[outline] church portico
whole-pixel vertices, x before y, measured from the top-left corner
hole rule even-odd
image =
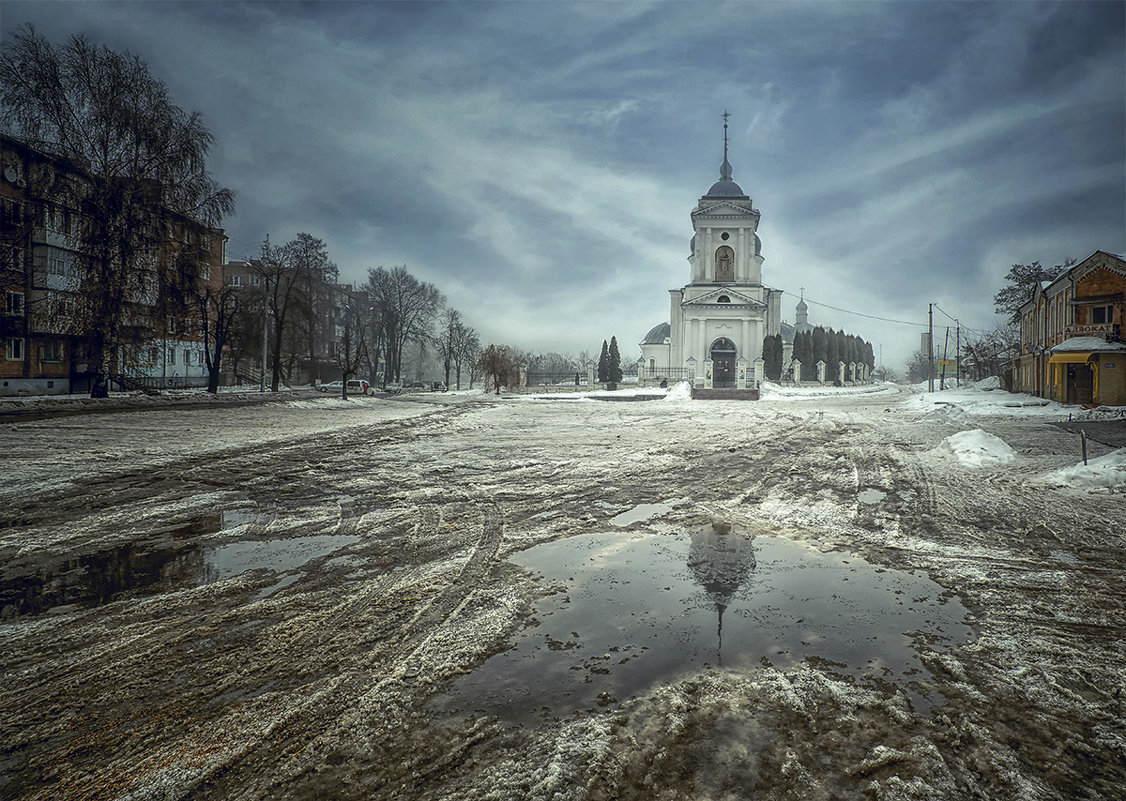
[[[670,315],[667,340],[655,335],[656,327],[641,344],[644,362],[651,370],[692,375],[694,387],[713,389],[757,388],[762,379],[762,338],[780,332],[780,304],[782,292],[762,285],[762,244],[757,232],[761,213],[733,178],[728,156],[727,117],[725,113],[723,162],[720,168],[720,180],[713,184],[690,214],[693,227],[689,258],[691,283],[670,291]]]

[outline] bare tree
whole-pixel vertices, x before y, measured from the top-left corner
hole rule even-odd
[[[340,340],[334,346],[333,362],[339,367],[342,377],[342,397],[347,400],[348,394],[347,385],[350,378],[357,373],[359,368],[368,358],[368,345],[366,336],[367,326],[354,298],[349,298],[344,318],[343,332]]]
[[[324,340],[324,330],[327,323],[325,306],[330,290],[337,282],[339,275],[338,266],[329,259],[326,242],[307,233],[302,232],[286,246],[289,251],[289,260],[299,286],[303,302],[299,306],[295,318],[308,360],[310,380],[316,381],[319,377],[318,362],[318,348]]]
[[[336,267],[327,257],[324,241],[305,233],[299,233],[295,239],[278,248],[267,240],[262,244],[259,258],[251,261],[252,267],[262,280],[263,312],[269,318],[261,323],[269,330],[270,390],[277,392],[282,379],[291,380],[303,354],[312,352],[314,346],[310,345],[309,332],[317,333],[325,323],[314,321],[317,311],[316,294],[327,295],[328,283],[336,274]]]
[[[271,391],[277,392],[282,378],[283,350],[286,334],[290,333],[292,319],[303,304],[304,300],[298,278],[289,261],[289,253],[285,247],[274,247],[267,239],[261,246],[259,257],[251,262],[254,270],[262,280],[262,300],[263,330],[270,332],[267,341]]]
[[[165,307],[157,299],[170,297],[174,305],[183,299],[179,292],[198,278],[200,259],[185,247],[176,248],[181,255],[168,261],[168,237],[186,222],[215,227],[235,207],[232,191],[218,187],[206,169],[206,157],[213,140],[198,113],[188,114],[170,101],[165,85],[150,74],[148,66],[136,56],[97,47],[80,35],[57,47],[28,26],[18,30],[4,43],[0,63],[0,103],[3,120],[32,147],[61,160],[67,169],[46,171],[29,179],[39,182],[35,190],[62,210],[78,213],[72,232],[79,257],[74,266],[81,299],[71,322],[72,332],[82,340],[92,378],[91,397],[108,395],[109,376],[119,370],[118,358],[127,343],[137,341]]]
[[[200,319],[200,331],[203,338],[205,361],[208,372],[208,392],[217,394],[224,351],[236,334],[241,298],[239,292],[233,287],[225,285],[217,289],[207,286],[198,296]]]
[[[1019,352],[1019,326],[1013,322],[999,326],[979,337],[967,339],[962,346],[962,358],[964,367],[973,375],[976,381],[992,376],[1003,376],[1013,357]]]
[[[365,288],[375,308],[380,325],[380,340],[383,347],[387,376],[396,381],[401,379],[403,348],[408,341],[428,342],[434,318],[446,300],[433,284],[415,279],[404,266],[388,270],[382,267],[369,270],[369,279]]]
[[[454,365],[456,377],[456,388],[460,390],[460,384],[463,365],[470,369],[470,385],[471,387],[475,373],[475,367],[481,348],[478,336],[474,329],[463,325],[458,332],[454,352]]]
[[[441,328],[435,344],[444,369],[445,383],[449,388],[451,371],[455,373],[456,388],[460,389],[460,378],[463,363],[474,362],[480,349],[476,333],[473,329],[465,325],[459,311],[447,307],[442,313],[439,320]]]
[[[486,391],[490,382],[494,386],[496,394],[499,394],[502,387],[509,388],[519,383],[519,366],[513,349],[507,346],[490,344],[480,355],[477,360],[477,370],[487,379]]]

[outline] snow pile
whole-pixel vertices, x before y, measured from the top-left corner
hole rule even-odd
[[[1000,379],[996,376],[991,376],[975,383],[973,387],[985,391],[989,391],[1001,388],[1001,384]]]
[[[670,401],[680,401],[691,400],[691,385],[686,381],[681,381],[672,386],[669,390],[665,400]]]
[[[962,465],[969,467],[985,467],[1009,463],[1016,460],[1016,455],[1010,446],[1001,439],[980,429],[974,429],[949,436],[945,440]]]
[[[1113,406],[1090,410],[1082,410],[1075,406],[1068,406],[1031,395],[1014,393],[968,385],[939,391],[936,381],[936,391],[931,393],[923,391],[908,398],[904,403],[904,408],[910,411],[927,414],[945,414],[957,421],[968,415],[972,417],[989,416],[1034,416],[1066,421],[1071,415],[1077,419],[1100,419],[1114,416]]]
[[[764,400],[796,400],[832,396],[880,394],[892,394],[898,391],[894,384],[886,382],[845,387],[836,387],[831,385],[819,386],[782,386],[771,382],[763,381],[760,386],[760,398]]]
[[[342,408],[354,408],[356,403],[365,397],[357,394],[358,395],[352,395],[346,400],[339,396],[335,396],[304,400],[295,400],[286,402],[285,405],[292,408],[315,409]]]
[[[1126,489],[1126,448],[1112,451],[1100,457],[1088,460],[1088,464],[1078,464],[1052,472],[1044,477],[1043,481],[1047,484],[1078,489],[1113,488],[1121,487]]]

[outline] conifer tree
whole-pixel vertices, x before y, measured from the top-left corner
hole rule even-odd
[[[612,336],[609,345],[607,363],[607,383],[616,384],[622,380],[622,374],[620,354],[616,340],[616,337]]]
[[[817,326],[812,333],[812,361],[815,366],[818,361],[824,362],[827,366],[829,362],[827,347],[827,335],[825,329],[821,326]]]
[[[825,333],[826,345],[825,343],[826,363],[826,378],[831,381],[835,381],[839,379],[838,365],[840,356],[836,332],[830,327]]]
[[[602,344],[602,347],[597,367],[597,378],[600,383],[606,383],[608,380],[609,355],[608,350],[608,344],[605,339]]]

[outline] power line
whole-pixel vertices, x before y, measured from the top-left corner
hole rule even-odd
[[[937,309],[943,314],[960,326],[962,329],[983,337],[987,335],[983,332],[961,323],[959,319],[954,317],[944,310],[936,302],[933,307]]]
[[[848,314],[897,324],[915,326],[927,328],[928,324],[909,321],[898,320],[841,308],[802,297],[805,302]],[[787,294],[793,295],[793,293],[782,290]]]

